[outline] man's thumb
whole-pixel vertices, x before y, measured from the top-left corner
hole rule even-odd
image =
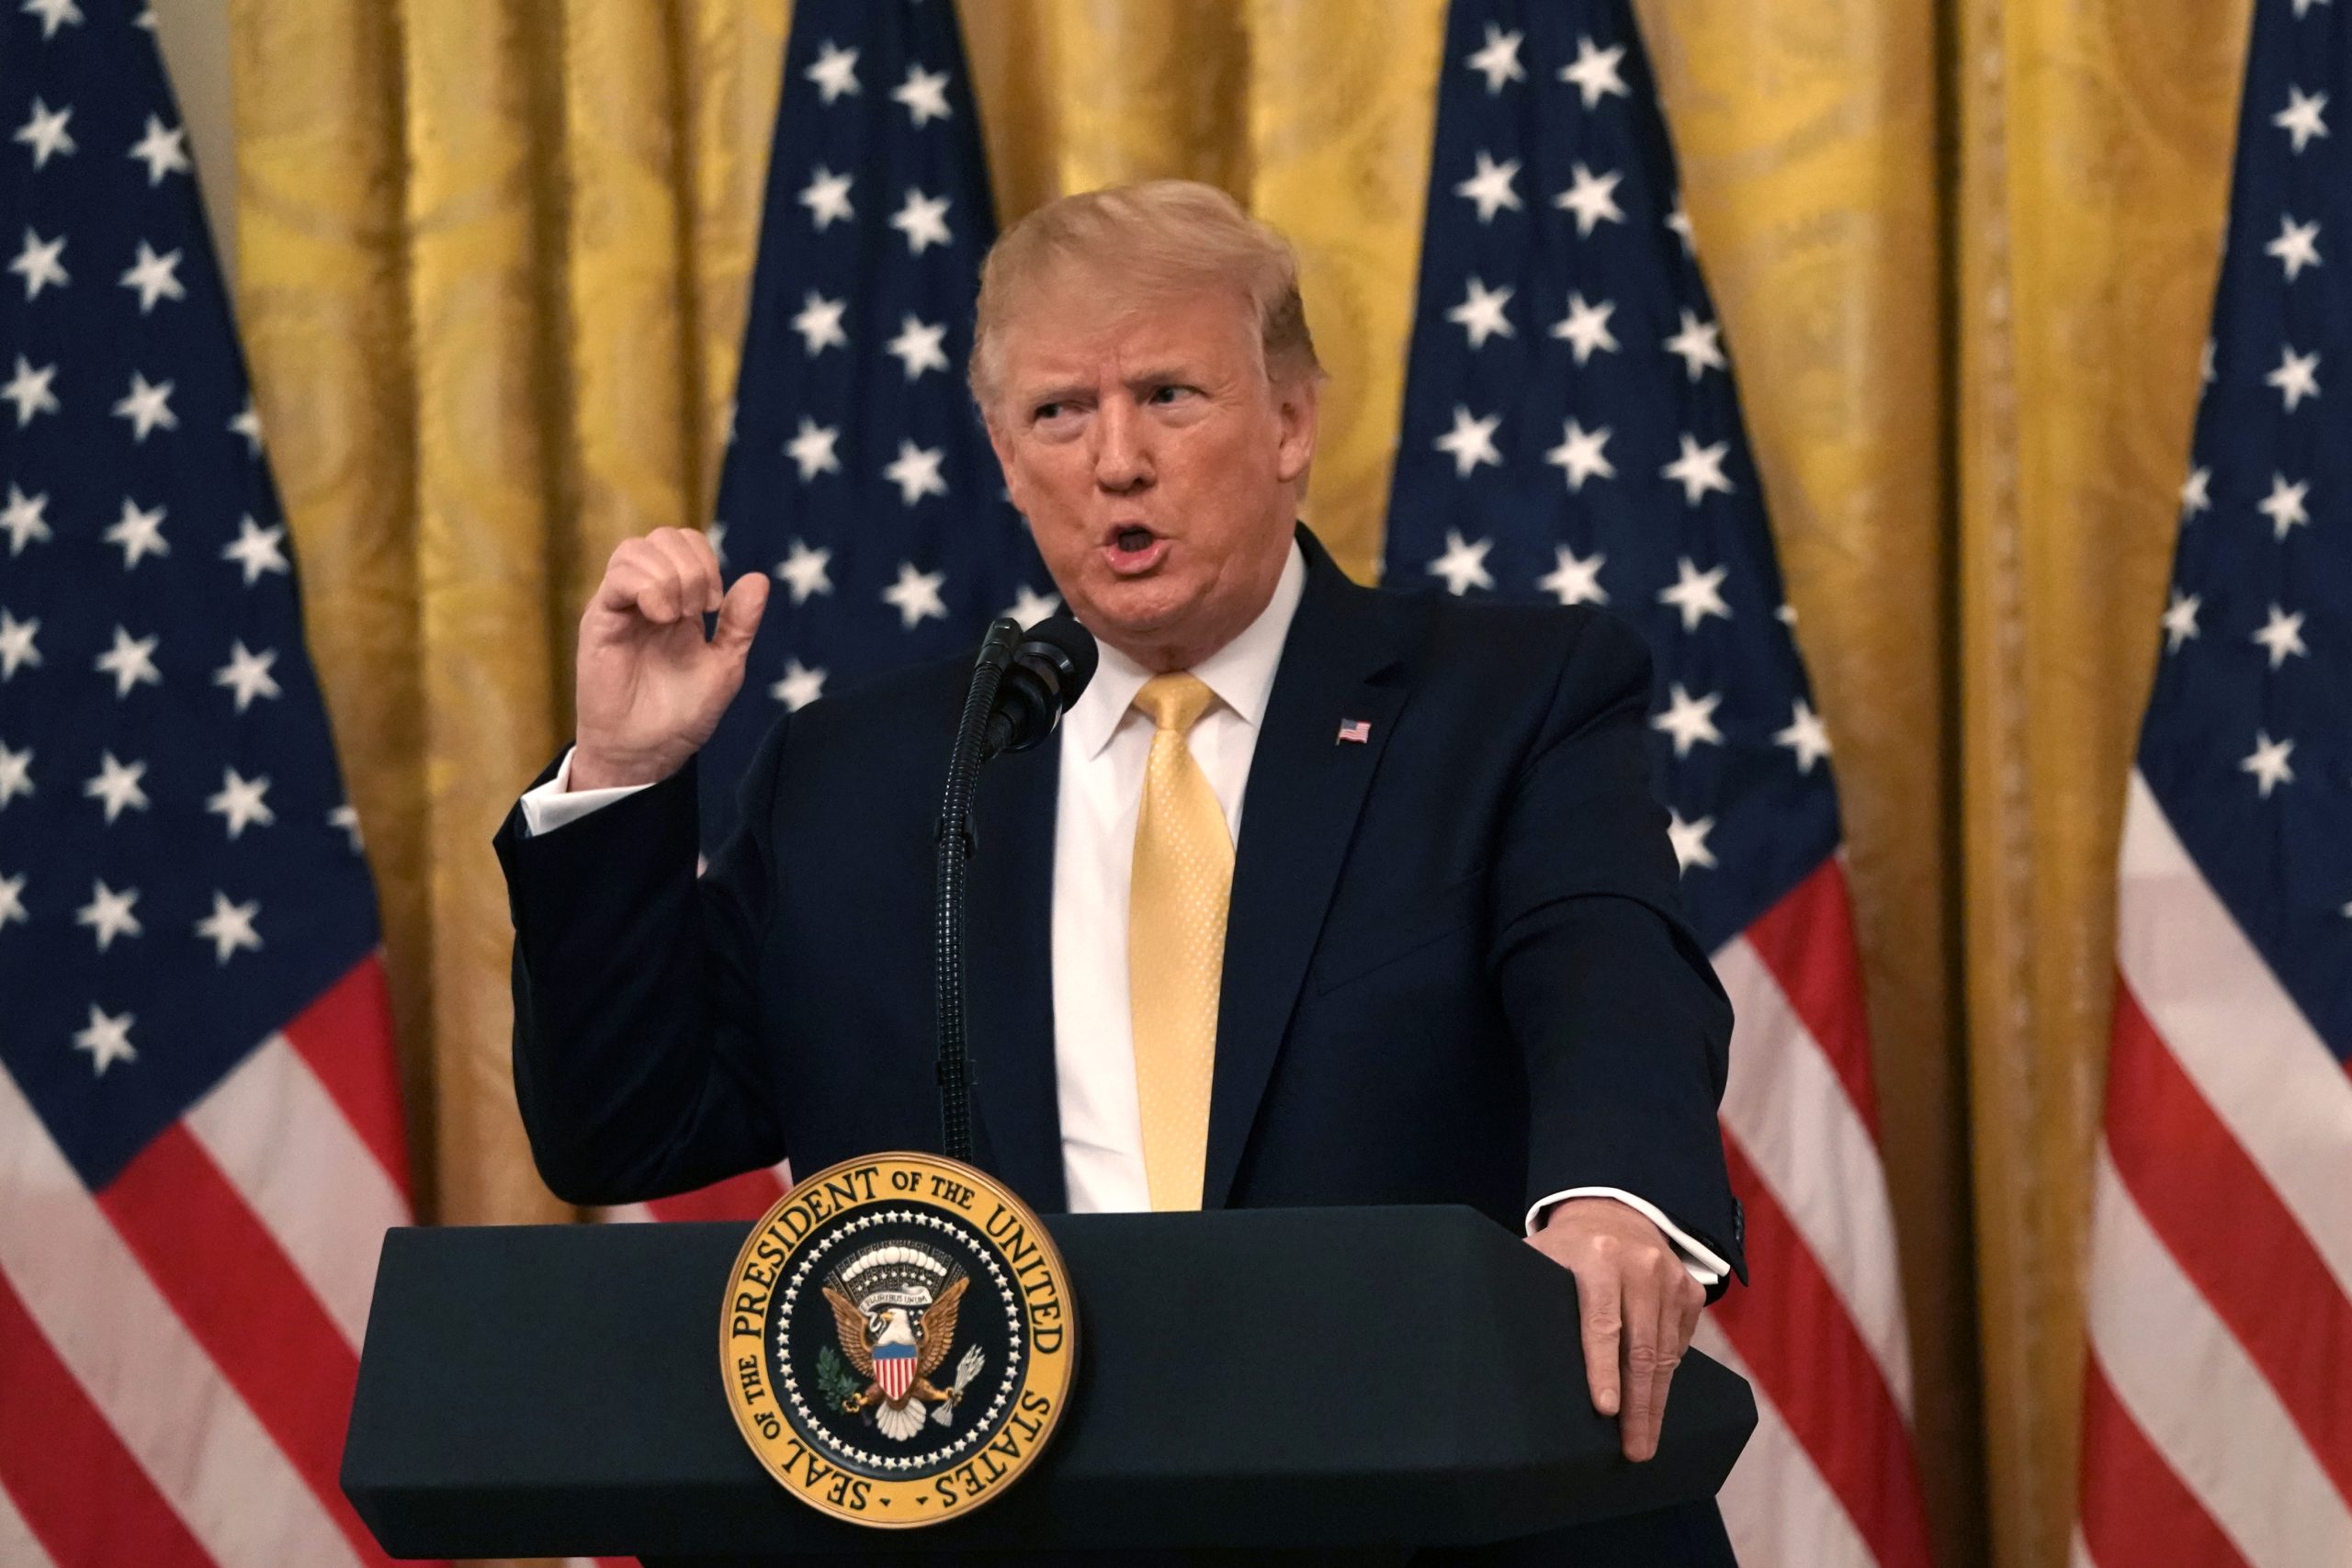
[[[724,593],[712,640],[714,646],[740,659],[746,654],[758,628],[771,588],[764,574],[757,571],[743,575]]]

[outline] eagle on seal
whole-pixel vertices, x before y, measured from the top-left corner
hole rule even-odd
[[[904,1304],[879,1305],[869,1313],[831,1282],[822,1292],[833,1312],[841,1348],[856,1374],[868,1380],[865,1389],[842,1400],[843,1411],[854,1415],[874,1407],[876,1425],[885,1436],[903,1441],[920,1431],[926,1411],[922,1402],[952,1407],[957,1391],[942,1389],[931,1382],[953,1345],[961,1296],[970,1281],[959,1273],[930,1303],[912,1314]],[[948,1411],[942,1409],[936,1418],[947,1420]]]

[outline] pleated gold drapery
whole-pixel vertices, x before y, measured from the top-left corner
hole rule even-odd
[[[1735,355],[1805,652],[1837,741],[1918,1379],[1919,1443],[1941,1561],[2055,1568],[2071,1509],[2084,1199],[2109,995],[2111,870],[2123,775],[2148,676],[2222,213],[2247,0],[1636,0],[1682,158],[1690,209]],[[507,1080],[504,896],[486,842],[507,803],[568,732],[571,629],[613,543],[653,525],[706,520],[743,321],[788,0],[232,0],[242,323],[303,569],[311,636],[379,883],[421,1169],[439,1218],[513,1221],[560,1213],[529,1170]],[[1298,242],[1317,341],[1333,373],[1310,513],[1346,566],[1368,577],[1377,562],[1427,178],[1443,0],[965,0],[961,6],[1001,210],[1008,220],[1062,190],[1166,173],[1223,184]]]
[[[612,546],[628,534],[703,520],[737,356],[784,37],[783,6],[494,3],[237,0],[232,9],[241,243],[238,305],[272,453],[302,559],[308,625],[379,886],[421,1170],[436,1215],[453,1221],[544,1219],[562,1213],[532,1174],[507,1081],[506,911],[486,835],[568,729],[571,628]]]
[[[2113,874],[2125,780],[2153,666],[2219,255],[2248,21],[2248,0],[2086,0],[2064,6],[1969,0],[1957,20],[1960,264],[1951,317],[1958,335],[1962,759],[1969,1070],[1993,1540],[2002,1562],[2061,1562],[2075,1481],[2075,1415],[2082,1364],[2082,1263],[2112,986]]]

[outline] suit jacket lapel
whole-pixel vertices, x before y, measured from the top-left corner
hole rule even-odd
[[[1299,530],[1310,573],[1277,671],[1246,789],[1229,909],[1204,1174],[1204,1208],[1227,1202],[1370,784],[1407,694],[1401,683],[1378,683],[1373,679],[1397,664],[1403,640],[1378,596],[1350,583],[1304,528]],[[1337,739],[1342,720],[1369,723],[1368,739],[1345,744]]]
[[[967,1022],[979,1160],[1038,1211],[1058,1212],[1067,1206],[1058,1122],[1051,966],[1052,897],[1060,737],[1058,732],[1042,746],[992,761],[980,774],[974,812],[975,852],[970,864],[967,954]]]

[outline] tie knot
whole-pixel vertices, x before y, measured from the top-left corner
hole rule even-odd
[[[1145,683],[1134,700],[1134,706],[1152,718],[1159,730],[1187,733],[1215,698],[1212,690],[1196,676],[1185,671],[1154,676]]]

